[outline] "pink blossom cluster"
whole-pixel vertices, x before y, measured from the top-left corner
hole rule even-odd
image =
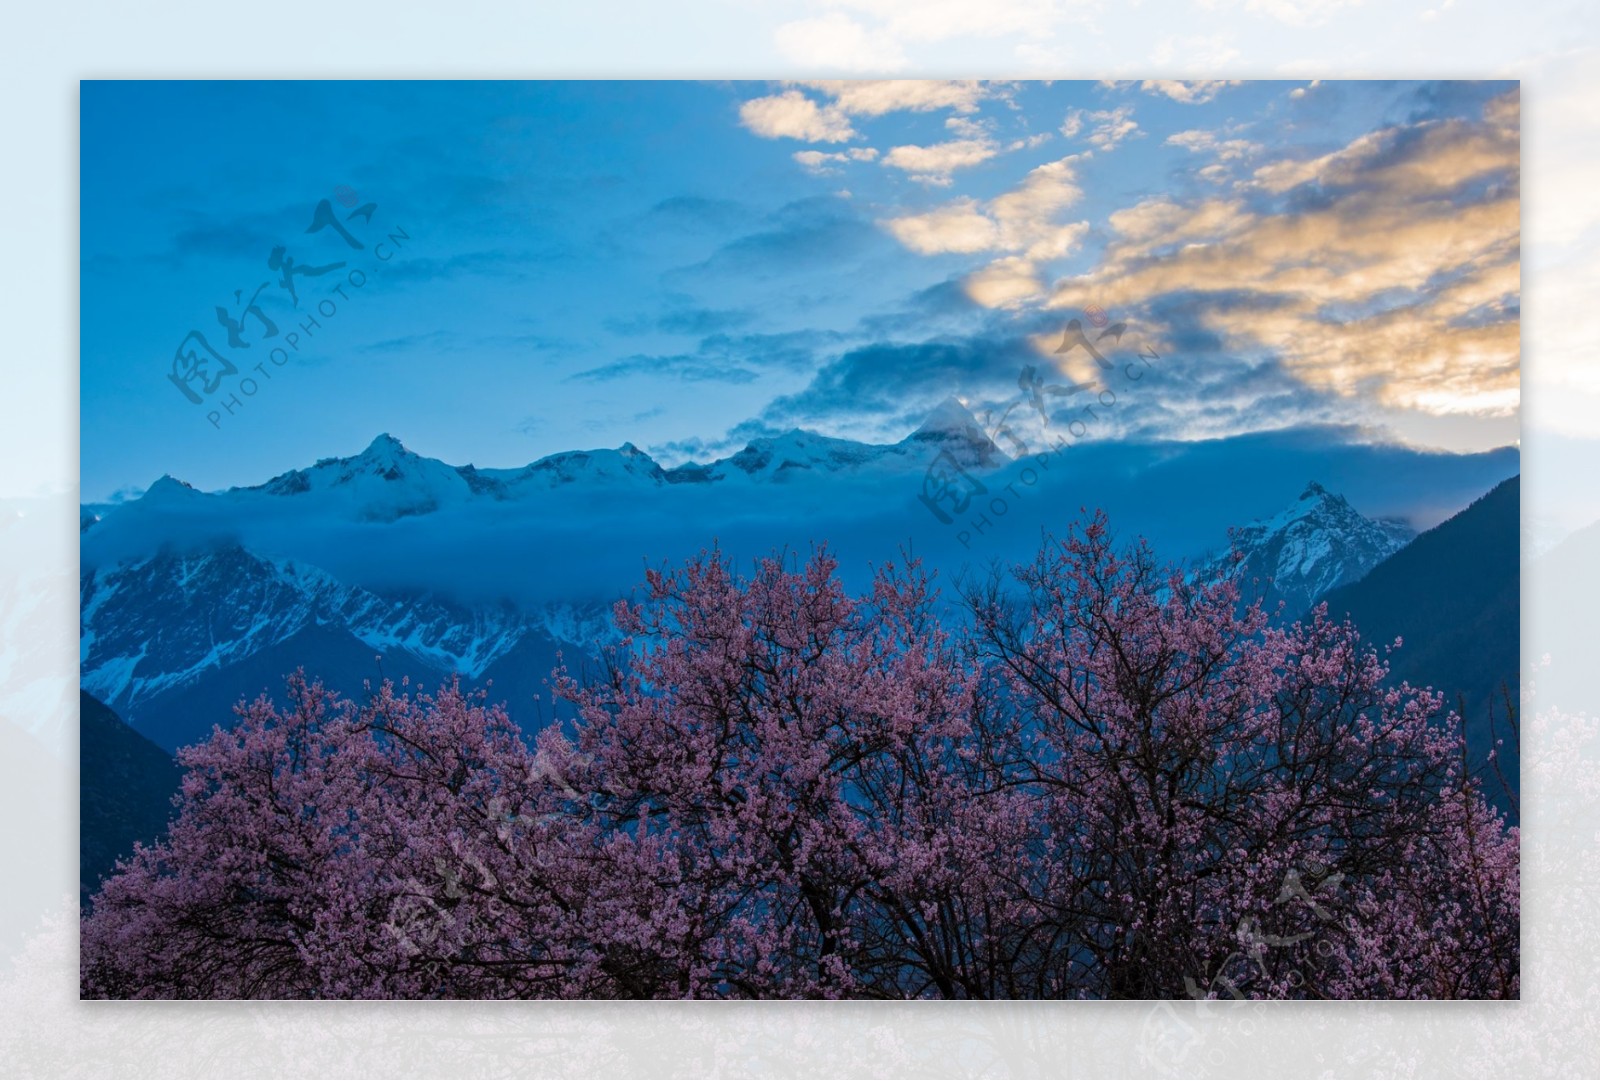
[[[880,568],[868,593],[850,596],[825,549],[800,567],[770,558],[744,578],[717,551],[648,578],[641,600],[615,609],[624,638],[600,679],[557,672],[553,688],[575,716],[528,736],[483,697],[449,685],[430,697],[386,684],[357,704],[296,676],[282,707],[262,697],[180,759],[187,772],[168,837],[125,860],[82,922],[82,993],[96,997],[694,997],[1007,998],[1216,996],[1354,998],[1516,997],[1519,992],[1518,834],[1490,806],[1466,757],[1460,722],[1433,691],[1386,684],[1386,665],[1353,628],[1324,614],[1287,624],[1240,602],[1233,584],[1190,582],[1139,545],[1119,550],[1099,515],[1010,574],[967,586],[955,611],[914,561]]]

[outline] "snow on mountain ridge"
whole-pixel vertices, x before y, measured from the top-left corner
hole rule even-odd
[[[923,422],[908,438],[958,435],[964,437],[987,438],[969,409],[956,396],[952,395],[942,400],[930,413]]]
[[[630,442],[616,449],[554,453],[515,470],[459,467],[418,455],[389,433],[379,434],[359,455],[325,458],[257,485],[204,493],[168,475],[137,500],[99,508],[80,578],[80,663],[83,687],[120,708],[191,684],[207,672],[235,665],[319,627],[345,632],[377,653],[401,651],[435,667],[475,679],[529,636],[588,647],[614,636],[608,608],[561,596],[517,604],[445,599],[447,592],[417,583],[395,593],[380,584],[394,575],[330,574],[314,565],[317,545],[295,543],[311,533],[348,546],[348,524],[394,523],[457,507],[472,516],[383,529],[382,538],[414,544],[422,562],[439,558],[431,544],[441,529],[487,529],[505,536],[539,529],[571,506],[530,504],[526,513],[504,518],[493,506],[561,488],[625,493],[638,487],[785,485],[871,469],[871,483],[897,485],[924,470],[936,454],[947,451],[969,470],[1007,462],[961,404],[952,398],[933,411],[921,427],[896,444],[870,444],[798,430],[759,439],[708,466],[689,465],[667,470]],[[393,559],[381,543],[374,554]],[[585,521],[568,513],[560,521]]]
[[[312,496],[324,499],[342,499],[353,504],[359,519],[388,522],[408,515],[425,514],[470,497],[472,492],[458,470],[437,460],[415,454],[389,433],[382,433],[357,456],[319,459],[313,466],[284,473],[260,485],[231,488],[213,495],[245,500],[257,496],[286,497]]]
[[[141,498],[113,507],[98,508],[102,519],[148,500],[164,505],[174,499],[223,499],[245,504],[258,499],[306,498],[357,521],[389,522],[483,499],[504,501],[572,485],[657,487],[735,481],[790,482],[794,477],[881,467],[895,472],[915,472],[941,451],[950,453],[965,469],[993,469],[1010,462],[958,400],[951,396],[932,411],[920,427],[896,444],[873,444],[796,429],[778,436],[757,438],[737,452],[707,464],[688,463],[667,470],[632,442],[613,449],[561,451],[514,468],[480,468],[471,464],[456,466],[417,454],[392,435],[382,432],[357,456],[321,458],[311,466],[282,473],[260,484],[204,493],[169,475],[158,480]]]
[[[994,442],[978,423],[975,417],[958,398],[951,396],[943,400],[916,430],[898,446],[931,445],[951,453],[964,468],[993,468],[1005,465],[1011,460]]]
[[[1241,583],[1247,597],[1259,592],[1268,603],[1282,601],[1291,616],[1299,616],[1330,590],[1363,577],[1367,571],[1416,537],[1409,525],[1392,519],[1368,519],[1355,510],[1343,496],[1331,492],[1312,480],[1296,501],[1272,517],[1232,530],[1230,552],[1213,559],[1198,573],[1203,577],[1232,576]]]
[[[103,700],[125,706],[190,682],[209,669],[225,667],[285,641],[312,625],[342,628],[380,654],[400,649],[439,667],[475,679],[532,631],[583,647],[614,636],[604,607],[565,604],[519,611],[508,606],[466,606],[423,595],[384,595],[346,584],[303,562],[262,557],[237,546],[191,555],[167,552],[144,560],[88,571],[81,580],[80,651],[82,686]]]
[[[170,474],[165,474],[154,482],[141,498],[162,501],[185,499],[203,494],[189,484],[174,477]]]

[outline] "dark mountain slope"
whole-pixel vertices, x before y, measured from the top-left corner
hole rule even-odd
[[[80,899],[87,901],[119,859],[132,853],[135,842],[153,843],[165,833],[181,774],[175,759],[122,721],[111,709],[86,692],[80,692],[80,857]]]
[[[1469,751],[1475,764],[1483,762],[1494,744],[1489,725],[1492,707],[1497,737],[1505,739],[1501,766],[1511,784],[1517,783],[1518,749],[1506,722],[1503,688],[1509,688],[1515,703],[1520,669],[1520,480],[1514,476],[1373,568],[1362,580],[1330,592],[1325,598],[1332,617],[1349,617],[1372,643],[1382,646],[1399,636],[1405,644],[1391,656],[1391,679],[1427,685],[1444,692],[1452,708],[1465,697]]]

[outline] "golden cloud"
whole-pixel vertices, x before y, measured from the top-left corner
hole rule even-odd
[[[1196,320],[1241,356],[1270,353],[1311,387],[1435,415],[1511,415],[1519,406],[1519,322],[1514,312],[1520,292],[1519,151],[1516,91],[1491,101],[1480,121],[1429,121],[1367,134],[1334,152],[1311,160],[1284,160],[1264,165],[1231,196],[1181,204],[1168,198],[1150,199],[1111,215],[1112,242],[1094,272],[1057,283],[1046,307],[1146,308],[1169,293],[1230,293],[1227,310],[1197,310]],[[1304,185],[1317,185],[1319,196],[1308,209],[1254,210],[1264,195],[1279,195]]]
[[[1059,217],[1083,197],[1074,171],[1078,157],[1074,155],[1033,168],[1015,188],[984,203],[967,197],[955,199],[929,212],[888,219],[882,225],[906,247],[921,254],[996,252],[1001,256],[963,281],[965,290],[975,302],[991,307],[1013,307],[1045,296],[1045,287],[1039,276],[1039,264],[1072,253],[1088,233],[1088,222],[1062,222]]]

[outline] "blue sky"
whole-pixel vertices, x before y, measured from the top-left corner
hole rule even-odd
[[[140,488],[168,472],[206,489],[254,482],[323,457],[356,453],[381,430],[449,463],[512,467],[560,450],[636,443],[667,463],[726,454],[754,436],[799,427],[884,442],[902,437],[948,394],[981,408],[1015,399],[1024,364],[1056,365],[1063,380],[1092,377],[1052,353],[1065,322],[1097,304],[1170,358],[1160,381],[1124,403],[1096,437],[1190,439],[1314,425],[1346,437],[1471,451],[1515,441],[1518,409],[1518,97],[1515,83],[918,83],[224,83],[84,82],[81,93],[81,485],[86,500]],[[188,381],[198,405],[173,381],[174,352],[193,329],[236,371]],[[343,267],[296,279],[297,309],[268,258],[281,245],[300,268]],[[322,199],[362,246],[351,248],[330,228],[306,232]],[[229,347],[217,307],[240,319],[242,348]],[[278,335],[242,310],[260,285],[257,304]]]

